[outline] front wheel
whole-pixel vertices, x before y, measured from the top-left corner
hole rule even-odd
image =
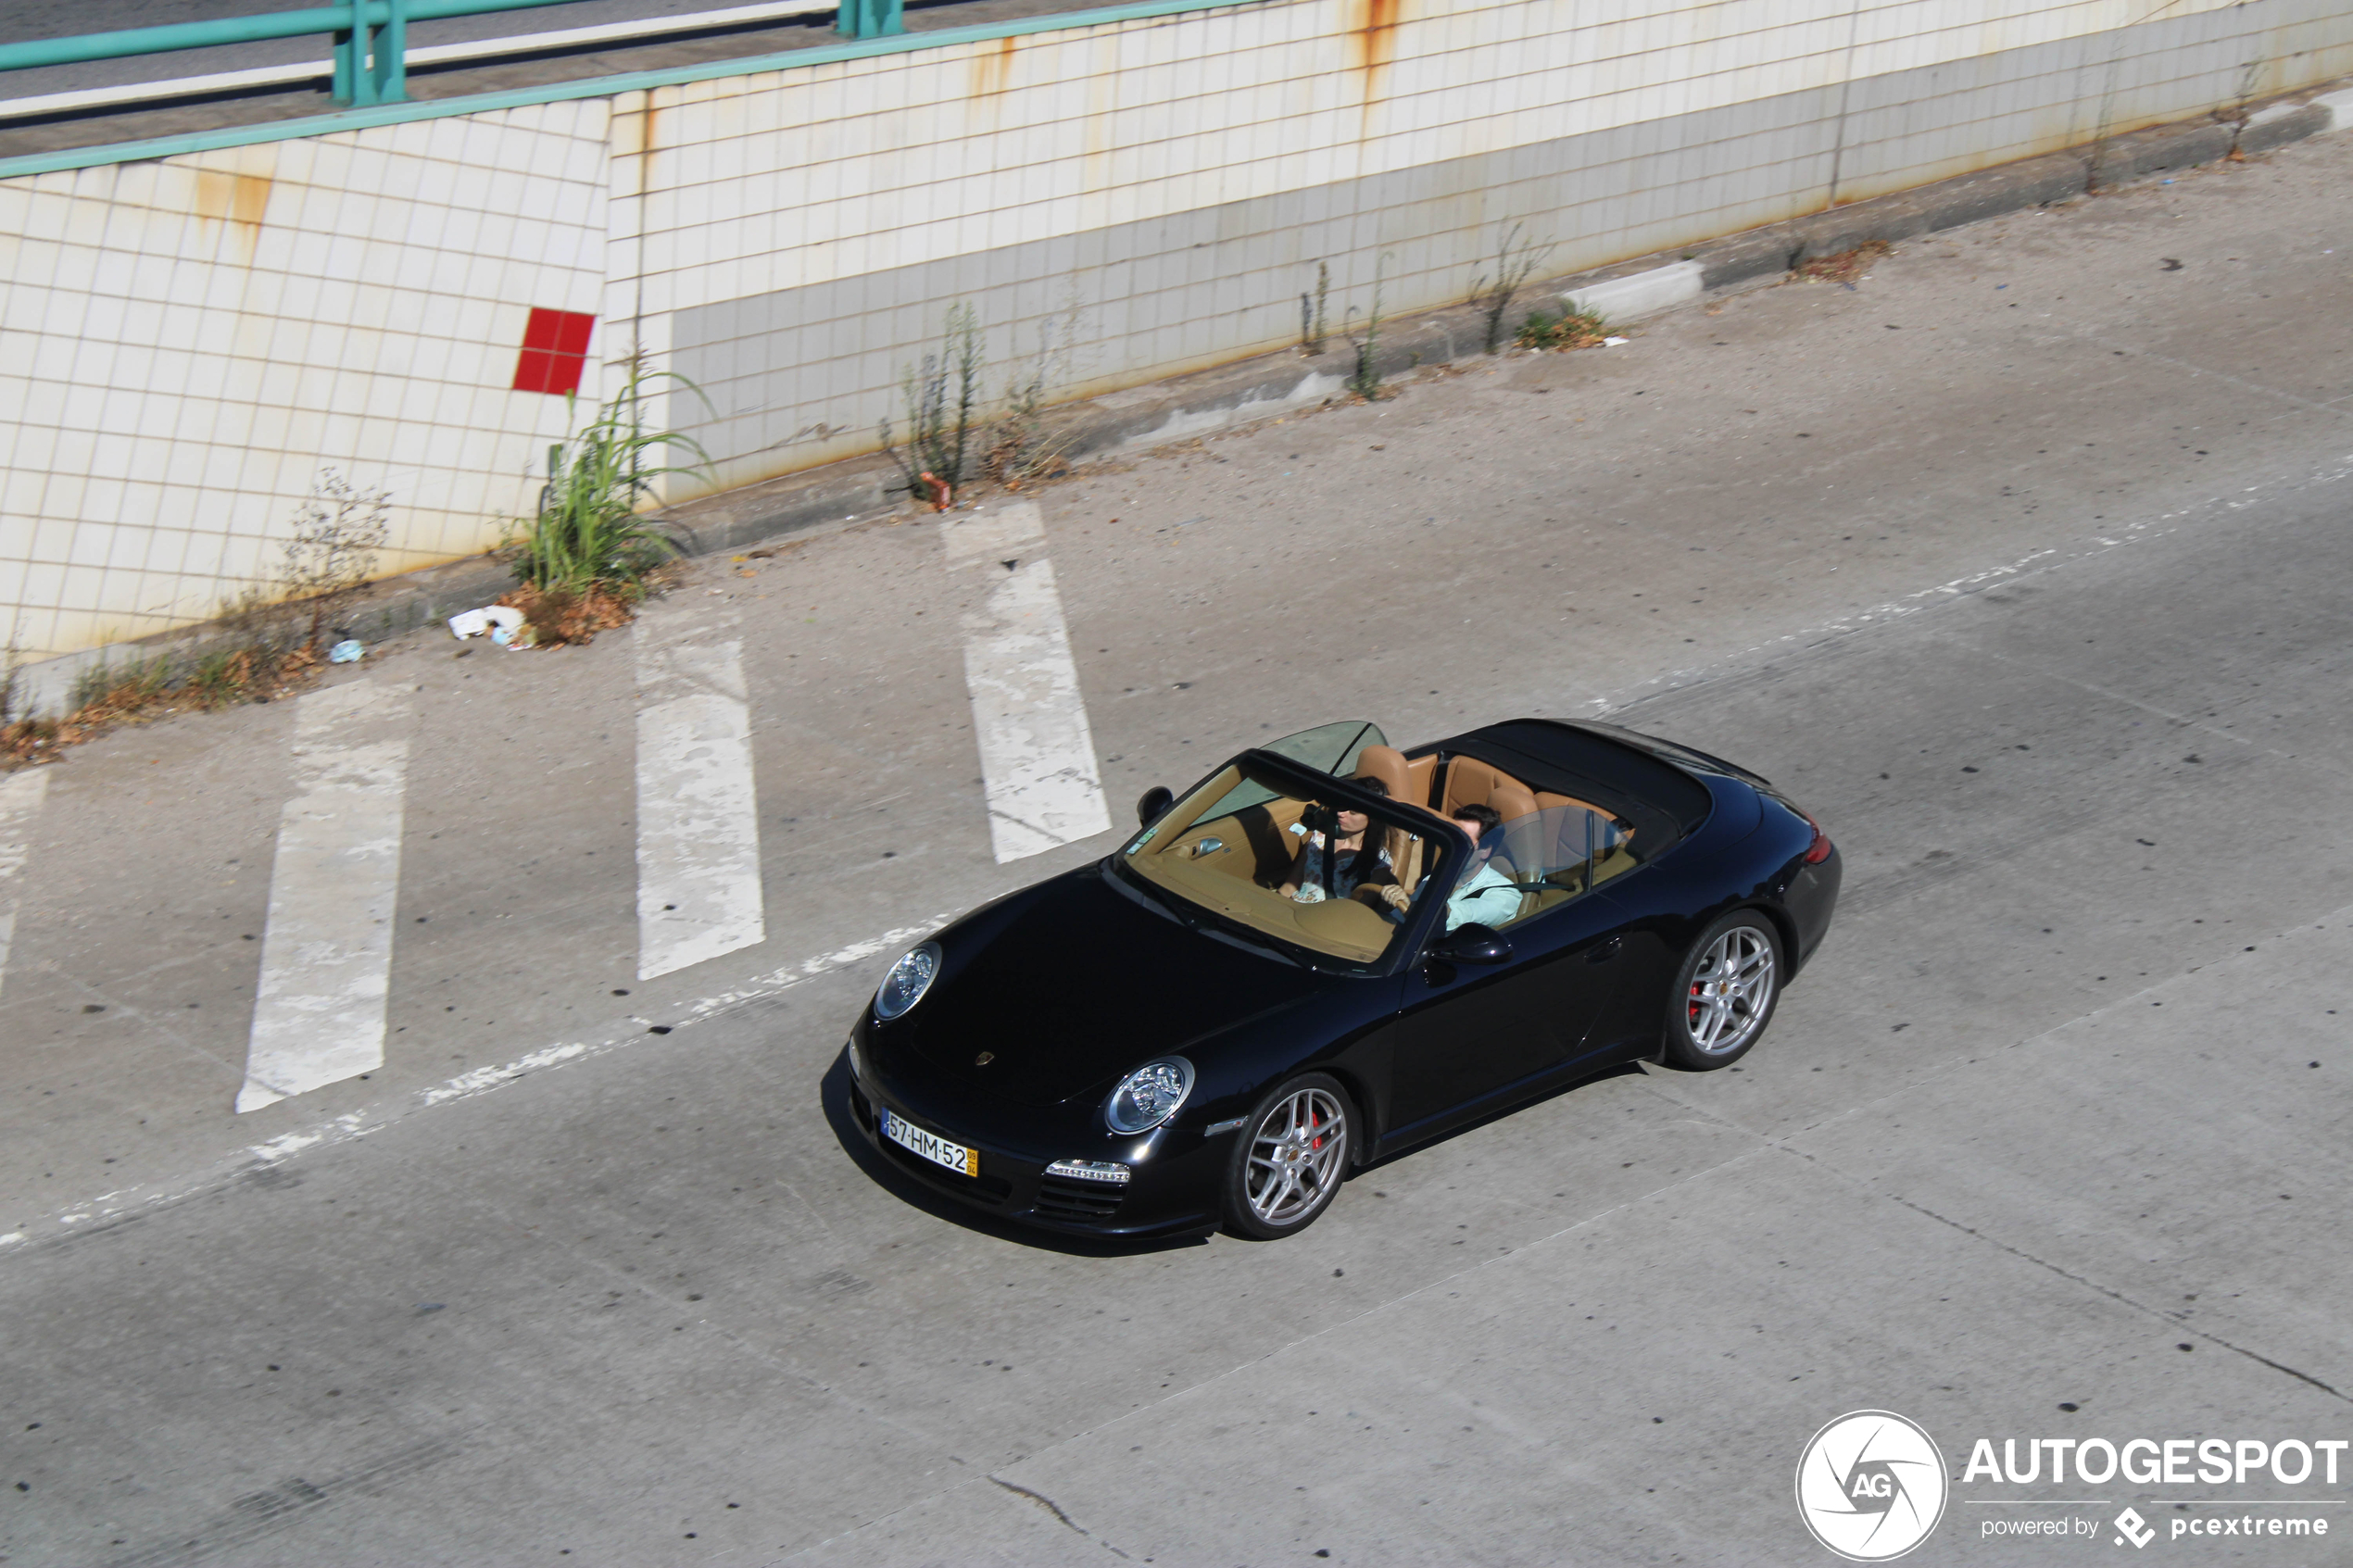
[[[1781,967],[1781,942],[1769,919],[1754,909],[1734,911],[1713,923],[1697,940],[1684,960],[1669,1000],[1664,1033],[1664,1057],[1669,1065],[1690,1071],[1707,1071],[1726,1067],[1746,1053],[1763,1034],[1777,1002]]]
[[[1353,1146],[1353,1120],[1345,1089],[1327,1074],[1306,1073],[1284,1083],[1263,1100],[1247,1122],[1228,1170],[1225,1205],[1229,1223],[1239,1234],[1257,1239],[1275,1239],[1302,1231],[1329,1206],[1348,1171]]]

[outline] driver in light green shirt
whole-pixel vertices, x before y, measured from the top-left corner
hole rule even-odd
[[[1511,920],[1519,910],[1523,892],[1491,863],[1491,855],[1499,841],[1490,837],[1501,824],[1501,814],[1490,806],[1476,804],[1458,807],[1449,815],[1474,844],[1473,872],[1462,881],[1448,900],[1444,926],[1449,932],[1472,922],[1497,928]]]

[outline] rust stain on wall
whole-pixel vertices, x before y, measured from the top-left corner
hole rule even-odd
[[[991,96],[1005,92],[1009,87],[1018,43],[1016,38],[1009,35],[975,48],[972,57],[971,96],[977,98]]]
[[[273,182],[271,177],[205,169],[196,170],[195,214],[201,220],[228,223],[242,247],[245,261],[250,263],[255,254]]]
[[[1109,189],[1113,178],[1112,157],[1119,127],[1116,116],[1121,98],[1119,47],[1115,37],[1098,37],[1091,44],[1092,61],[1085,75],[1087,88],[1082,132],[1081,162],[1081,190],[1089,195]]]
[[[1383,95],[1385,75],[1394,57],[1397,28],[1403,19],[1404,0],[1345,0],[1344,13],[1348,26],[1346,37],[1351,69],[1361,75],[1365,103],[1368,108]]]
[[[198,170],[196,200],[198,216],[208,219],[254,225],[261,223],[273,182],[269,177],[229,173],[213,170]]]
[[[637,194],[643,198],[651,188],[652,161],[658,145],[658,109],[649,93],[640,122],[637,170]]]

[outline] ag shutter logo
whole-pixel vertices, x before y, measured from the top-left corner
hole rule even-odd
[[[1815,1538],[1837,1556],[1856,1562],[1881,1562],[1904,1556],[1930,1536],[1942,1517],[1948,1496],[1947,1473],[1940,1452],[1922,1427],[1900,1415],[1880,1410],[1851,1412],[1826,1424],[1807,1444],[1797,1468],[1795,1492],[1800,1513]]]

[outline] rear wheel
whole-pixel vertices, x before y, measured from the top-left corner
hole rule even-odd
[[[1730,1065],[1746,1053],[1763,1034],[1777,1002],[1782,966],[1780,940],[1769,919],[1755,910],[1740,910],[1718,920],[1701,935],[1685,960],[1669,999],[1664,1035],[1664,1056],[1669,1065],[1692,1071],[1709,1071]]]
[[[1239,1234],[1258,1239],[1275,1239],[1302,1231],[1329,1206],[1350,1167],[1353,1135],[1353,1115],[1344,1088],[1326,1073],[1306,1073],[1288,1081],[1264,1098],[1245,1124],[1227,1174],[1226,1207],[1229,1225]]]

